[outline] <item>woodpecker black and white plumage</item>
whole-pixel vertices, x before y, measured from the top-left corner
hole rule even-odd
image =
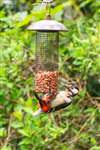
[[[37,95],[39,94],[35,93],[35,95],[38,100],[40,105],[40,109],[38,110],[36,114],[40,113],[39,114],[43,112],[46,113],[54,112],[64,108],[70,105],[74,96],[76,96],[78,94],[79,90],[77,87],[73,86],[72,86],[68,88],[64,91],[59,91],[55,98],[53,99],[51,99],[51,95],[49,93],[45,94],[42,98]]]

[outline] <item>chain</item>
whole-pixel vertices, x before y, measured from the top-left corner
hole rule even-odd
[[[45,3],[46,9],[46,16],[47,18],[51,16],[51,9],[53,2],[53,0],[43,0],[44,5]]]

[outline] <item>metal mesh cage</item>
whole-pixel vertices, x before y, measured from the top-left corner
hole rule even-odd
[[[59,73],[58,73],[59,55],[59,50],[58,52],[59,46],[59,32],[62,31],[67,31],[66,27],[63,24],[51,19],[52,18],[47,18],[47,19],[36,22],[31,24],[28,28],[28,30],[36,31],[36,50],[35,57],[34,70],[36,74],[35,75],[35,92],[44,94],[46,93],[50,93],[52,96],[53,97],[57,94],[58,84],[58,79]]]
[[[42,70],[49,71],[53,71],[58,70],[59,56],[58,47],[59,49],[59,32],[55,31],[54,32],[52,31],[37,31],[36,34],[36,66],[38,71]]]
[[[37,31],[36,34],[36,58],[36,62],[35,62],[37,70],[35,82],[35,91],[39,93],[51,93],[53,97],[54,96],[55,96],[57,92],[58,73],[57,70],[58,70],[59,56],[59,50],[58,52],[59,46],[59,32],[57,31]]]

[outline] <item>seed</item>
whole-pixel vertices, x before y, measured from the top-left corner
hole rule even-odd
[[[40,92],[45,93],[51,92],[51,94],[56,95],[57,91],[58,76],[58,72],[56,71],[40,71],[36,74],[36,78],[35,87],[36,92]]]

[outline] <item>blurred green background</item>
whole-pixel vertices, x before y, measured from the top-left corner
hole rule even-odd
[[[32,114],[37,108],[37,101],[34,97],[33,93],[34,81],[34,72],[33,68],[34,60],[34,55],[35,47],[34,42],[35,38],[34,33],[26,30],[27,26],[33,21],[36,21],[44,18],[45,14],[45,9],[41,6],[40,1],[36,0],[0,0],[0,150],[72,150],[100,150],[100,0],[56,0],[56,7],[52,10],[52,14],[53,18],[65,24],[65,26],[70,30],[66,33],[61,33],[60,42],[60,71],[70,80],[75,80],[78,82],[80,89],[79,95],[75,98],[73,102],[70,106],[63,110],[49,115],[42,115],[37,117],[33,117]]]

